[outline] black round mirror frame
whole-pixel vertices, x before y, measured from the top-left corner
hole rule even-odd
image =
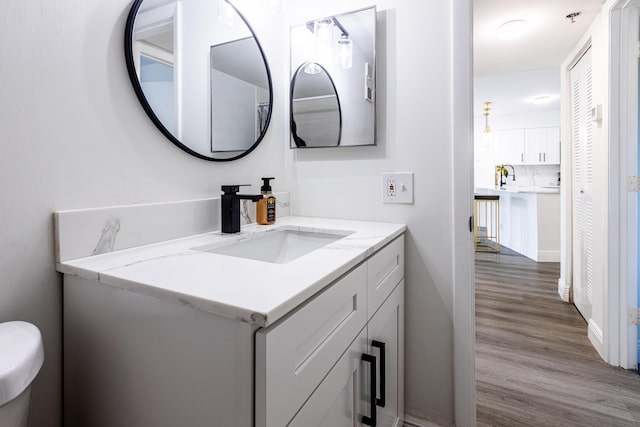
[[[239,159],[246,156],[256,148],[264,137],[269,127],[273,106],[273,92],[270,68],[261,45],[257,38],[253,29],[245,18],[229,0],[224,0],[230,5],[247,27],[253,36],[256,44],[264,62],[268,82],[269,92],[269,106],[264,129],[260,134],[253,145],[239,155],[228,158],[220,158],[208,157],[193,150],[175,137],[163,124],[157,116],[147,100],[145,96],[137,76],[133,55],[133,36],[136,17],[138,11],[144,0],[135,0],[128,15],[125,28],[124,47],[126,64],[129,76],[134,90],[142,106],[149,117],[159,130],[177,147],[190,154],[201,159],[209,161],[230,161]]]
[[[297,126],[294,117],[294,105],[293,107],[295,85],[299,74],[304,70],[305,66],[313,63],[318,66],[327,77],[333,88],[334,92],[336,95],[336,100],[338,108],[339,122],[338,140],[335,146],[340,146],[342,134],[342,113],[340,99],[333,79],[327,70],[321,64],[310,61],[307,61],[300,65],[296,70],[292,79],[290,89],[290,128],[292,137],[296,146],[296,147],[319,148],[327,147],[328,146],[316,147],[307,147],[306,142],[297,135]]]

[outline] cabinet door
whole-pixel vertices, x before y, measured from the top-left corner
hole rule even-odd
[[[546,164],[560,164],[560,129],[557,127],[550,128],[543,128],[543,162]]]
[[[544,163],[543,158],[543,128],[535,128],[533,129],[525,129],[524,133],[525,135],[525,149],[524,164],[531,165],[535,165]]]
[[[525,129],[525,154],[524,159],[526,165],[551,164],[560,164],[560,132],[558,127],[552,127],[550,128],[541,128]]]
[[[524,160],[524,129],[514,129],[512,130],[502,130],[493,132],[494,162],[496,165],[501,164],[522,165]]]
[[[369,348],[368,353],[376,357],[378,370],[376,377],[377,427],[392,427],[401,426],[404,409],[403,381],[404,375],[403,356],[404,342],[404,280],[402,280],[370,321],[368,325],[368,338]]]
[[[369,368],[362,360],[362,356],[366,349],[366,327],[341,357],[336,364],[295,416],[287,425],[293,427],[307,427],[311,426],[328,427],[347,427],[360,426],[362,416],[368,414],[369,406],[364,402],[363,385],[364,378],[363,371]]]

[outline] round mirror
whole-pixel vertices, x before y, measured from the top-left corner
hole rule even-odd
[[[296,147],[323,147],[340,145],[342,130],[342,113],[339,99],[334,82],[327,70],[321,65],[315,62],[306,62],[298,67],[294,74],[291,84],[291,103],[290,107],[292,139]]]
[[[202,159],[214,161],[227,161],[241,158],[253,150],[265,136],[271,117],[273,96],[270,71],[262,49],[253,31],[246,20],[228,0],[135,0],[128,17],[125,32],[125,54],[128,71],[135,93],[151,120],[170,141],[187,152]]]

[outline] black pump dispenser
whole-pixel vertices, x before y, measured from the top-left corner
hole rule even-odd
[[[261,192],[271,192],[272,190],[272,188],[270,184],[270,180],[276,179],[272,177],[267,178],[263,177],[264,178],[260,178],[263,180],[263,184],[261,187]]]

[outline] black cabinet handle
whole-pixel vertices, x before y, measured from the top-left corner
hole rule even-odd
[[[372,340],[372,346],[378,348],[380,351],[380,398],[376,398],[376,405],[381,407],[385,407],[386,397],[386,372],[385,374],[386,368],[385,343],[377,340]]]
[[[370,363],[370,409],[371,415],[370,417],[362,415],[361,422],[365,425],[375,427],[377,423],[376,414],[376,407],[375,403],[376,397],[376,360],[375,356],[366,353],[361,355],[362,361]]]

